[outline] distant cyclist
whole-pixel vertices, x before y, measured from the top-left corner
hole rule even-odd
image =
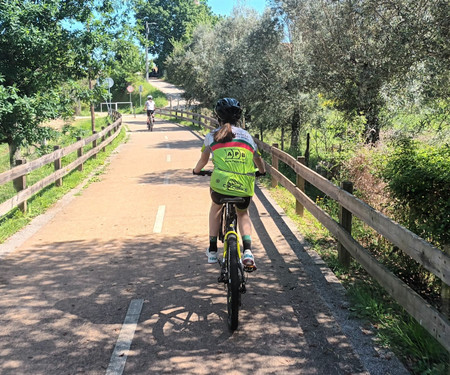
[[[153,100],[153,98],[150,94],[147,98],[147,101],[145,102],[145,106],[147,114],[147,123],[151,122],[150,121],[150,116],[152,116],[154,122],[155,103]]]
[[[242,111],[240,104],[235,98],[223,98],[218,101],[215,107],[215,112],[219,121],[220,127],[206,135],[202,149],[202,154],[192,173],[199,173],[208,162],[211,153],[214,169],[210,182],[210,190],[212,201],[209,216],[209,229],[210,243],[206,253],[208,257],[208,263],[217,263],[217,239],[219,231],[221,209],[220,198],[230,196],[245,197],[245,202],[236,205],[238,218],[238,224],[244,247],[243,262],[246,267],[256,269],[254,257],[251,251],[252,224],[247,210],[254,192],[256,166],[260,173],[265,173],[265,166],[251,135],[237,125],[241,117]]]

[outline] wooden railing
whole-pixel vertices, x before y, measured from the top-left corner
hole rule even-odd
[[[255,141],[260,149],[271,155],[272,165],[266,163],[267,171],[271,175],[273,187],[279,183],[289,191],[297,200],[297,212],[302,212],[304,207],[319,221],[325,226],[340,243],[340,252],[349,254],[364,267],[367,272],[413,317],[434,337],[450,352],[450,324],[448,319],[384,266],[366,249],[352,237],[343,220],[337,222],[305,194],[303,181],[307,181],[332,199],[339,203],[343,210],[356,216],[407,254],[429,271],[441,279],[444,284],[450,285],[450,256],[376,210],[342,188],[335,185],[288,154],[259,140],[255,137]],[[175,117],[201,125],[209,129],[215,128],[218,124],[215,119],[202,115],[178,109],[159,109],[158,113]],[[279,160],[289,166],[297,175],[297,184],[293,183],[277,169]]]
[[[94,157],[117,137],[120,132],[122,123],[122,119],[119,113],[113,111],[113,123],[99,132],[83,139],[77,137],[77,142],[66,147],[62,148],[55,146],[55,151],[49,154],[43,156],[28,163],[20,161],[17,166],[7,171],[0,174],[0,185],[13,181],[15,186],[20,190],[16,195],[0,204],[0,217],[17,207],[26,212],[27,200],[44,188],[53,183],[60,186],[63,177],[75,169],[82,170],[84,162],[89,158]],[[52,162],[56,171],[29,187],[26,186],[26,175]],[[62,167],[60,159],[76,151],[77,153],[77,159],[71,163]],[[92,148],[87,152],[83,154],[83,147],[92,143]]]

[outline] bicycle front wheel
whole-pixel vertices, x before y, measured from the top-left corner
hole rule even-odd
[[[227,252],[228,274],[227,302],[228,316],[228,325],[230,330],[232,331],[236,330],[238,326],[239,306],[240,293],[239,288],[239,270],[237,246],[237,237],[234,235],[229,235],[227,238]]]

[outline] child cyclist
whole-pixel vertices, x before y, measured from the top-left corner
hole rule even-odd
[[[152,116],[154,121],[155,103],[152,96],[150,95],[148,96],[147,97],[147,101],[145,102],[145,106],[147,114],[147,123],[151,122],[150,121],[150,116]]]
[[[236,204],[239,230],[242,237],[244,249],[243,258],[243,263],[247,270],[256,270],[255,261],[251,249],[252,224],[247,210],[254,192],[256,166],[261,174],[265,174],[265,166],[251,135],[237,125],[241,117],[242,111],[240,104],[235,98],[223,98],[218,101],[215,107],[215,112],[219,121],[219,128],[209,133],[205,138],[200,158],[192,172],[197,175],[207,163],[211,153],[214,167],[210,182],[210,192],[212,201],[209,216],[209,229],[210,243],[206,253],[209,263],[217,263],[217,240],[220,224],[220,217],[222,206],[219,199],[229,196],[246,198],[243,203]]]

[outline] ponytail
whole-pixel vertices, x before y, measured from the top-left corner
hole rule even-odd
[[[229,123],[224,123],[214,134],[214,141],[218,143],[224,143],[232,141],[232,140],[235,136],[235,135],[232,130],[231,124]]]

